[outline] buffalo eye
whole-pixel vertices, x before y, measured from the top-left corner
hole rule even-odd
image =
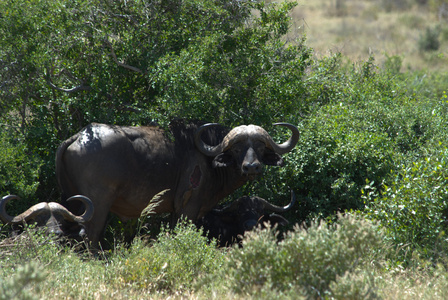
[[[256,153],[262,156],[264,153],[266,149],[266,146],[264,142],[260,141],[255,141],[253,145],[253,149],[254,149]]]
[[[232,154],[234,157],[238,157],[242,154],[243,150],[243,145],[241,143],[237,143],[230,149],[232,150],[230,150]]]
[[[213,159],[213,164],[212,162],[213,167],[226,167],[232,165],[234,162],[233,156],[228,153],[229,152],[225,152],[218,155]]]
[[[273,151],[269,149],[266,149],[266,151],[263,156],[263,158],[262,160],[265,165],[278,166],[283,166],[284,162],[282,157],[280,155]]]

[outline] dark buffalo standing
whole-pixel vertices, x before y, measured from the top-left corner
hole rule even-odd
[[[85,206],[85,210],[82,215],[78,216],[72,213],[59,203],[51,202],[41,202],[31,207],[19,215],[14,217],[10,216],[6,211],[6,204],[11,200],[19,200],[20,198],[15,195],[9,195],[2,198],[0,202],[0,220],[6,224],[11,224],[14,230],[25,224],[34,224],[39,227],[44,227],[48,233],[51,233],[59,237],[64,236],[80,240],[86,235],[84,227],[84,223],[90,221],[94,212],[93,203],[87,197],[79,195],[74,196],[67,200],[68,201],[80,200],[78,201]]]
[[[264,227],[266,222],[273,226],[284,226],[289,223],[283,216],[276,214],[286,212],[295,204],[295,195],[291,190],[291,200],[289,204],[283,207],[274,205],[262,198],[255,196],[245,196],[236,200],[222,208],[217,208],[213,209],[198,221],[197,225],[202,228],[210,239],[215,238],[221,247],[228,246],[240,241],[245,232],[251,230],[259,225]]]
[[[62,143],[57,152],[56,159],[56,170],[58,181],[63,193],[63,199],[76,194],[86,195],[93,201],[95,208],[94,218],[86,224],[87,234],[93,245],[97,245],[105,225],[108,212],[111,211],[124,220],[139,217],[142,211],[149,203],[154,195],[163,190],[168,190],[155,208],[155,213],[172,213],[173,223],[182,215],[194,221],[203,216],[209,211],[222,199],[249,180],[253,179],[262,172],[262,164],[280,166],[284,163],[281,156],[294,148],[299,138],[299,132],[295,126],[285,123],[274,124],[288,128],[293,134],[284,144],[277,144],[263,128],[253,125],[239,126],[229,131],[216,124],[184,124],[181,120],[170,124],[170,133],[154,126],[146,127],[126,127],[93,123]]]

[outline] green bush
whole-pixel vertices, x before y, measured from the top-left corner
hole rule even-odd
[[[374,282],[364,274],[362,279],[363,287],[358,283],[353,283],[349,288],[345,278],[357,275],[357,266],[369,264],[374,260],[372,254],[375,248],[377,252],[382,242],[382,234],[373,223],[347,215],[341,216],[338,222],[330,226],[323,222],[313,224],[307,228],[296,226],[293,231],[285,235],[284,240],[277,244],[275,229],[259,230],[245,234],[243,242],[243,248],[235,248],[230,252],[225,265],[215,275],[218,283],[226,285],[234,292],[244,295],[249,294],[253,296],[280,293],[280,295],[313,298],[333,297],[333,290],[337,293],[343,291],[344,295],[361,295],[374,298]],[[370,294],[366,291],[370,288]]]
[[[424,99],[428,99],[432,100],[435,99],[446,100],[446,95],[448,83],[448,73],[431,72],[423,71],[419,71],[417,72],[413,72],[406,74],[404,79],[408,84],[408,93],[415,93],[419,98]]]
[[[403,58],[402,56],[394,55],[390,56],[386,54],[386,59],[384,63],[384,69],[387,73],[388,72],[393,75],[399,74],[402,67]]]
[[[0,5],[0,10],[4,12],[0,21],[1,43],[8,46],[0,49],[0,56],[4,61],[4,75],[0,80],[8,88],[0,90],[2,98],[16,101],[16,106],[4,106],[8,111],[20,106],[23,119],[26,112],[32,112],[26,123],[33,131],[29,138],[37,151],[54,151],[57,141],[67,137],[91,121],[119,124],[147,124],[155,120],[165,125],[172,117],[200,118],[231,123],[266,122],[282,119],[294,107],[304,90],[300,82],[309,63],[311,52],[301,39],[287,45],[282,38],[290,27],[288,12],[296,5],[291,2],[267,5],[262,2],[244,1],[183,1],[177,0],[152,2],[142,1],[79,1],[74,3],[61,0],[30,2],[28,7],[10,0]],[[279,111],[277,116],[270,115],[274,108]],[[258,17],[250,12],[259,12]]]
[[[10,215],[21,212],[28,208],[30,204],[34,203],[33,198],[35,192],[39,184],[39,173],[42,162],[37,156],[30,152],[24,144],[22,135],[12,130],[2,130],[0,133],[0,198],[9,194],[15,194],[21,197],[23,201],[13,201],[7,208]]]
[[[120,278],[125,282],[136,286],[154,291],[164,292],[168,293],[176,291],[191,290],[194,282],[201,276],[207,273],[212,273],[216,270],[221,268],[223,264],[223,254],[217,250],[215,242],[209,243],[207,238],[202,235],[202,231],[197,229],[191,222],[181,221],[172,232],[167,229],[162,230],[155,242],[149,247],[142,242],[137,240],[126,257],[123,269]]]
[[[291,219],[297,221],[305,221],[310,215],[331,216],[335,212],[350,209],[362,209],[365,204],[361,197],[362,189],[367,183],[381,191],[383,183],[387,184],[393,181],[394,173],[399,163],[405,159],[432,147],[433,144],[446,139],[447,125],[447,104],[442,85],[443,76],[427,85],[416,83],[408,84],[410,74],[400,74],[394,65],[391,70],[377,71],[372,58],[358,67],[349,67],[337,55],[320,61],[315,66],[315,70],[307,80],[309,101],[316,104],[305,118],[294,122],[299,125],[301,136],[297,147],[290,153],[285,156],[286,166],[279,169],[267,169],[263,180],[243,189],[247,194],[254,193],[274,201],[285,203],[291,187],[296,193],[299,200]],[[441,100],[429,96],[431,90],[442,94]],[[273,198],[273,193],[278,199]]]
[[[390,172],[393,168],[393,142],[385,133],[378,129],[378,125],[370,120],[367,111],[343,105],[329,105],[306,122],[296,155],[292,158],[294,173],[285,175],[296,178],[296,184],[299,195],[305,200],[309,209],[313,212],[328,216],[337,211],[348,209],[362,208],[363,204],[360,200],[361,190],[366,181],[374,182],[378,185],[389,176]]]
[[[311,50],[305,46],[303,39],[287,44],[282,39],[289,26],[289,18],[287,14],[295,5],[286,2],[280,5],[265,5],[261,2],[254,5],[261,15],[253,18],[251,26],[241,27],[228,34],[216,31],[198,39],[179,54],[168,54],[158,62],[158,74],[154,83],[156,89],[162,91],[156,98],[163,113],[171,118],[181,115],[187,118],[211,120],[231,125],[255,123],[259,125],[269,125],[279,120],[288,121],[305,110],[307,105],[301,96],[305,91],[302,79],[310,62]]]
[[[403,163],[395,175],[394,181],[387,185],[381,194],[376,194],[374,190],[367,189],[365,195],[369,204],[366,212],[371,218],[379,221],[386,230],[388,240],[398,247],[397,254],[392,259],[408,263],[416,256],[436,261],[441,258],[445,259],[448,246],[446,235],[448,212],[448,190],[447,186],[448,180],[448,149],[441,145],[437,149],[433,149],[421,157],[417,157],[413,160],[408,160]]]
[[[296,220],[303,221],[309,214],[329,216],[337,211],[362,208],[363,204],[360,198],[362,188],[367,180],[379,186],[383,180],[387,180],[394,163],[395,131],[382,122],[388,122],[392,125],[403,121],[400,115],[395,112],[399,104],[392,101],[396,95],[391,90],[397,88],[385,75],[377,74],[372,61],[368,61],[357,69],[349,68],[341,60],[341,56],[337,55],[317,62],[315,71],[307,82],[309,101],[315,104],[313,109],[305,119],[296,121],[300,126],[301,136],[297,147],[285,158],[287,165],[282,169],[268,172],[262,187],[266,186],[278,194],[288,193],[288,186],[296,191],[301,207],[296,207]],[[259,184],[254,190],[263,191]]]
[[[385,181],[380,191],[368,184],[365,188],[363,197],[368,208],[365,212],[371,217],[380,221],[383,226],[387,228],[388,238],[399,249],[398,254],[392,259],[410,263],[415,256],[420,256],[434,260],[444,259],[447,245],[444,237],[446,229],[446,181],[448,177],[445,173],[446,167],[446,143],[448,128],[447,110],[448,106],[446,94],[439,85],[439,80],[430,80],[431,84],[424,85],[420,83],[413,84],[416,99],[409,100],[402,110],[407,112],[402,117],[402,121],[395,121],[402,128],[409,128],[405,131],[409,133],[404,139],[398,139],[400,148],[413,150],[407,152],[400,156],[396,156],[394,172],[390,174],[390,180]],[[425,95],[429,90],[440,91],[441,98],[437,100],[437,95],[430,97]],[[411,140],[414,147],[402,147],[403,143],[410,145]]]
[[[440,29],[438,28],[433,28],[427,27],[424,34],[421,34],[418,41],[418,47],[419,51],[423,52],[428,51],[435,51],[439,49],[440,45],[439,34],[440,36]]]
[[[13,276],[9,277],[0,278],[0,300],[20,299],[27,300],[35,299],[39,299],[38,294],[41,290],[39,284],[44,281],[46,276],[39,264],[33,261],[28,262],[21,266],[19,266]]]

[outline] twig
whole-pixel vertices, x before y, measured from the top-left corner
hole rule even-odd
[[[65,69],[64,69],[55,77],[59,77],[63,74],[64,74],[71,80],[80,82],[80,85],[69,89],[61,88],[56,86],[51,80],[51,74],[50,69],[49,71],[47,66],[47,74],[46,78],[47,82],[50,86],[52,88],[56,90],[68,93],[71,93],[85,90],[87,90],[85,91],[93,89],[89,86],[84,84],[83,80],[81,80],[75,77],[75,76]]]
[[[112,45],[109,41],[107,37],[105,40],[105,41],[108,45],[111,50],[111,53],[114,59],[118,66],[143,74],[144,74],[144,72],[138,68],[136,67],[131,66],[123,63],[119,61],[118,60],[116,55],[113,49]]]
[[[82,85],[69,89],[60,88],[56,86],[48,79],[47,81],[51,88],[55,89],[56,90],[68,93],[70,93],[85,90],[90,90],[92,89],[90,86]]]

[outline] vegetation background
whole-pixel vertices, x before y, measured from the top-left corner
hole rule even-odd
[[[230,127],[250,123],[261,125],[280,141],[287,138],[288,132],[272,128],[272,123],[282,121],[297,124],[302,135],[296,149],[285,156],[286,167],[267,169],[263,177],[235,192],[233,199],[245,194],[255,194],[278,204],[288,202],[290,188],[295,191],[299,204],[286,216],[293,224],[285,234],[272,229],[247,234],[243,248],[218,249],[186,221],[173,230],[162,228],[155,239],[137,238],[129,248],[121,241],[122,231],[116,223],[109,227],[111,249],[94,258],[88,253],[76,253],[73,248],[53,243],[51,239],[30,229],[18,238],[8,239],[9,226],[1,227],[0,260],[0,298],[184,298],[389,298],[394,299],[443,298],[447,291],[447,238],[448,190],[447,186],[448,84],[448,3],[442,0],[352,1],[348,0],[283,2],[235,1],[208,0],[128,1],[91,0],[87,1],[19,1],[7,0],[0,3],[0,193],[21,195],[23,202],[8,205],[9,214],[17,213],[39,201],[58,201],[59,194],[54,173],[54,153],[59,143],[92,121],[124,125],[146,125],[156,123],[165,128],[173,118],[197,119],[222,123]]]

